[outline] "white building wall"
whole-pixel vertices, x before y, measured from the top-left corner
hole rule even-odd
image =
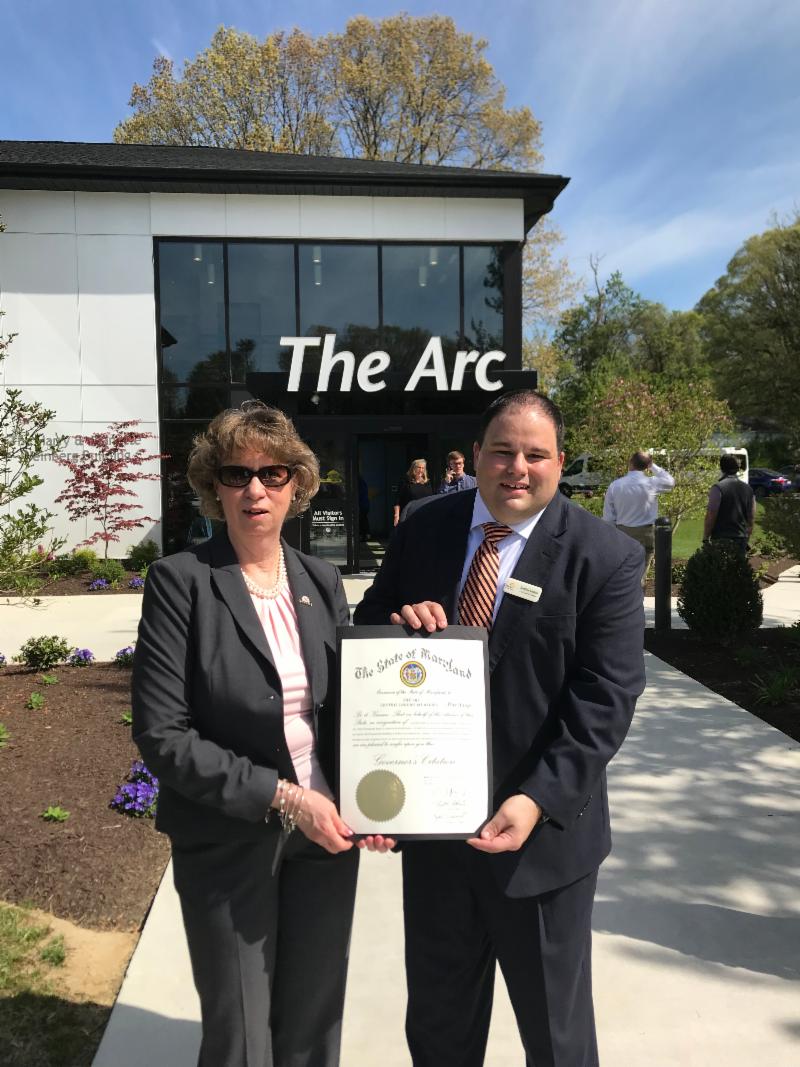
[[[19,334],[0,368],[0,387],[20,387],[26,399],[39,400],[56,413],[51,432],[69,435],[68,452],[81,452],[80,438],[106,428],[111,421],[138,419],[142,430],[158,435],[157,360],[153,257],[153,236],[450,241],[523,241],[525,234],[522,200],[488,199],[158,193],[140,194],[0,190],[0,212],[7,230],[0,238],[0,307],[5,313],[1,329]],[[55,533],[73,547],[87,536],[86,523],[72,525],[53,501],[63,487],[65,470],[53,461],[43,461],[37,470],[45,481],[30,498],[55,512]],[[143,510],[160,521],[160,485],[144,481],[137,490]],[[124,555],[130,544],[149,535],[160,541],[159,521],[124,538],[109,554]],[[158,453],[158,436],[143,446]]]

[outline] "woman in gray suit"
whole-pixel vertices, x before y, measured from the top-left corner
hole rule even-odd
[[[359,855],[332,799],[335,630],[350,618],[340,576],[334,566],[291,549],[280,537],[283,520],[304,510],[319,486],[318,461],[284,414],[257,401],[219,414],[195,441],[187,472],[205,515],[226,520],[226,527],[209,541],[153,563],[148,573],[133,674],[133,733],[145,763],[161,782],[156,826],[171,838],[174,871],[202,1013],[201,1067],[334,1067],[338,1062],[348,951]]]

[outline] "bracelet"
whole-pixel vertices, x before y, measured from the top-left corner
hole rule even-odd
[[[279,815],[284,810],[285,802],[285,792],[286,784],[285,780],[279,778],[276,787],[276,793],[270,806],[264,818],[264,823],[269,823],[271,819],[275,801],[277,798]]]
[[[279,816],[283,830],[287,835],[293,832],[300,817],[304,795],[304,789],[298,785],[291,784],[288,788],[288,796],[282,799],[286,803],[282,803],[279,812]]]

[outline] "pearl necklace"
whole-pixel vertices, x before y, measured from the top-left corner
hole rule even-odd
[[[279,557],[276,581],[271,587],[262,587],[249,578],[247,574],[242,570],[242,574],[246,587],[251,594],[261,599],[275,599],[282,593],[288,582],[283,550],[281,546],[279,553]]]

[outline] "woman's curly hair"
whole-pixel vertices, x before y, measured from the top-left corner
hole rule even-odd
[[[293,468],[294,494],[288,513],[290,518],[307,509],[310,501],[318,490],[320,481],[318,460],[307,444],[299,437],[291,420],[282,411],[255,400],[248,400],[237,409],[227,409],[215,417],[204,432],[195,436],[188,464],[188,481],[199,497],[201,514],[214,519],[224,519],[224,514],[216,492],[215,482],[217,470],[229,460],[235,452],[250,449],[270,455],[274,461]]]

